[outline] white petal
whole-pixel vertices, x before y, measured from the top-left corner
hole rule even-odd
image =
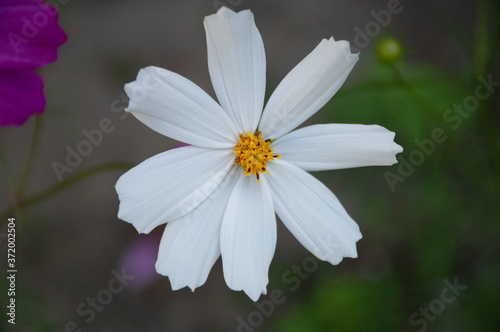
[[[234,174],[228,174],[223,181],[211,195],[192,211],[180,218],[167,224],[161,240],[156,268],[158,273],[169,277],[173,291],[187,286],[192,290],[204,284],[213,265],[220,255],[220,228],[225,209],[237,178]]]
[[[191,81],[177,74],[161,68],[151,66],[140,70],[136,80],[125,85],[125,90],[130,99],[129,105],[126,110],[152,129],[164,135],[179,141],[198,146],[214,148],[230,148],[237,142],[239,132],[236,132],[236,128],[228,116],[212,98]]]
[[[327,124],[323,125],[315,125],[302,128],[289,133],[272,143],[273,153],[280,154],[285,161],[293,164],[307,171],[315,171],[367,166],[386,165],[391,165],[397,162],[395,155],[402,151],[402,147],[394,142],[394,133],[378,125],[336,124]]]
[[[298,126],[324,106],[338,90],[342,85],[358,59],[358,54],[351,54],[349,43],[345,41],[336,41],[332,38],[322,40],[319,45],[288,74],[278,86],[270,98],[264,110],[259,128],[262,132],[263,136],[277,138],[289,132]]]
[[[163,152],[146,160],[120,177],[116,185],[120,201],[118,217],[123,220],[133,224],[140,233],[147,233],[159,225],[181,217],[196,207],[217,188],[228,172],[235,159],[231,149],[210,149],[188,146]]]
[[[266,294],[266,287],[268,283],[268,271],[274,252],[276,244],[276,224],[271,192],[265,177],[262,177],[259,184],[254,176],[245,176],[240,172],[240,177],[232,193],[224,215],[221,231],[221,250],[225,281],[232,290],[243,290],[255,302],[262,294]]]
[[[262,112],[265,92],[265,77],[266,63],[264,47],[261,36],[255,25],[253,15],[248,9],[236,13],[223,6],[217,13],[206,17],[204,23],[207,38],[208,62],[211,79],[219,102],[232,118],[240,133],[245,133],[249,131],[253,133],[256,129]]]
[[[309,174],[297,167],[282,160],[276,160],[267,166],[270,174],[267,178],[272,189],[275,209],[277,214],[285,225],[304,247],[321,260],[325,260],[333,264],[337,264],[345,257],[357,257],[356,242],[362,237],[358,226],[349,216],[332,192],[319,181]]]

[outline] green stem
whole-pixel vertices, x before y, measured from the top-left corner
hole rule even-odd
[[[436,109],[433,105],[419,95],[417,91],[413,88],[415,87],[409,83],[404,77],[400,71],[395,64],[391,64],[390,66],[394,73],[396,77],[397,82],[401,84],[407,89],[409,97],[424,111],[438,122],[442,122],[443,121],[440,115],[440,111]]]
[[[98,173],[110,170],[125,169],[127,170],[134,166],[128,163],[116,162],[111,162],[91,168],[74,175],[59,183],[49,188],[31,196],[25,199],[20,198],[16,203],[8,207],[2,214],[0,221],[2,223],[10,216],[22,209],[36,204],[49,198],[54,195],[87,178]]]
[[[10,189],[13,203],[12,204],[10,208],[11,212],[13,213],[6,213],[2,214],[2,219],[0,219],[0,224],[1,226],[2,222],[6,222],[8,217],[17,216],[17,223],[19,231],[21,231],[22,226],[24,223],[24,215],[22,209],[20,205],[20,197],[15,190],[11,182],[10,187]],[[6,212],[8,212],[8,208]]]
[[[18,190],[13,194],[16,196],[15,199],[19,199],[22,197],[24,189],[27,183],[33,167],[33,163],[35,155],[38,139],[40,133],[41,123],[41,119],[42,119],[40,115],[35,115],[35,124],[30,147],[28,155],[23,172],[20,184]]]

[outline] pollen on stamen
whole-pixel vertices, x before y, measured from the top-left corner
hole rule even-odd
[[[245,173],[245,176],[252,175],[256,176],[258,182],[260,182],[260,173],[269,173],[266,167],[268,161],[272,161],[276,158],[280,158],[280,155],[274,154],[270,146],[273,141],[273,138],[263,140],[261,131],[257,131],[255,135],[248,132],[247,136],[240,133],[239,137],[240,139],[238,143],[235,147],[235,151],[236,157],[235,164],[240,165],[243,169]]]

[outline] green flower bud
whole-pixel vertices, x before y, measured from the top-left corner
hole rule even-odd
[[[379,41],[376,46],[376,54],[379,59],[383,62],[388,63],[393,63],[397,61],[401,57],[403,50],[401,43],[396,39],[391,37],[387,37]]]

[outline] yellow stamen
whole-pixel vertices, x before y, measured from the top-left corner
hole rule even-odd
[[[235,147],[235,151],[236,157],[235,164],[240,165],[243,169],[245,173],[245,176],[251,175],[255,175],[257,179],[257,182],[260,182],[260,174],[264,172],[269,174],[266,167],[268,161],[272,161],[276,158],[280,158],[280,155],[275,155],[270,147],[273,140],[272,138],[264,140],[263,141],[261,131],[257,131],[255,135],[248,132],[248,135],[243,135],[241,132],[239,136],[240,139],[238,143]]]

